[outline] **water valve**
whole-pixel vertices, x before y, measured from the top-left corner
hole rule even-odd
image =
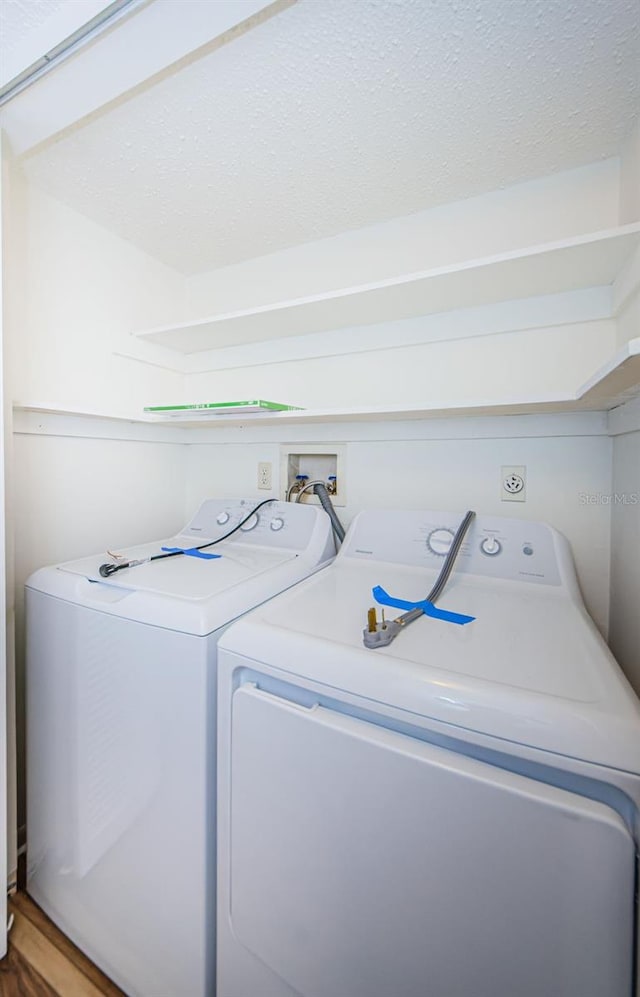
[[[294,494],[300,492],[309,479],[309,476],[306,474],[298,474],[295,476],[295,480],[290,489],[290,494]]]

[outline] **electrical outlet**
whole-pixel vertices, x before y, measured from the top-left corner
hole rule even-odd
[[[526,467],[522,465],[501,466],[501,501],[526,502]]]
[[[272,490],[272,463],[267,461],[262,461],[258,463],[258,490]]]

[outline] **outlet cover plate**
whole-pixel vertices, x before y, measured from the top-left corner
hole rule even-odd
[[[257,476],[258,484],[257,486],[259,490],[266,490],[270,491],[272,488],[272,463],[269,461],[260,461],[258,464],[258,472]]]
[[[522,465],[505,465],[501,467],[501,500],[512,502],[526,502],[526,466]],[[521,487],[518,487],[521,481]]]

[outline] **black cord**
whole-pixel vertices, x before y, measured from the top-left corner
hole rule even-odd
[[[157,554],[139,561],[136,560],[119,564],[113,564],[105,563],[100,566],[99,572],[102,577],[108,577],[120,570],[138,565],[139,564],[183,555],[185,552],[181,550],[174,551]],[[198,546],[190,548],[191,549],[200,551],[223,541],[235,533],[261,508],[265,505],[272,502],[277,501],[277,499],[271,498],[262,501],[249,512],[246,517],[239,522],[234,528],[222,536],[214,540]]]

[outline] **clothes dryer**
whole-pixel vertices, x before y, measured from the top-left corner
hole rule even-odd
[[[636,986],[638,813],[640,808],[640,704],[585,610],[566,540],[544,523],[478,516],[467,533],[451,578],[439,599],[440,618],[422,614],[385,647],[364,647],[364,633],[426,599],[462,516],[437,512],[363,512],[354,521],[333,566],[243,618],[225,633],[219,648],[218,997],[630,997]],[[376,624],[367,612],[379,599]]]

